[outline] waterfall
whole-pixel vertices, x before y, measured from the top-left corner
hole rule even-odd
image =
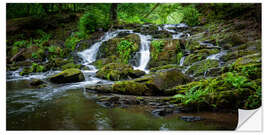
[[[140,55],[140,60],[139,65],[138,67],[134,67],[134,69],[138,69],[147,72],[145,73],[149,73],[149,70],[146,69],[148,63],[150,59],[150,42],[152,41],[149,41],[153,38],[149,35],[142,35],[138,33],[135,34],[138,34],[140,37],[141,41],[141,45],[139,53]]]
[[[90,48],[78,53],[78,54],[84,61],[85,62],[84,65],[88,65],[95,61],[96,59],[97,53],[99,49],[99,48],[103,42],[107,41],[117,36],[120,32],[124,32],[125,31],[130,32],[130,30],[117,30],[113,32],[106,32],[104,36],[103,35],[102,40],[92,45]],[[90,68],[92,68],[91,66]]]

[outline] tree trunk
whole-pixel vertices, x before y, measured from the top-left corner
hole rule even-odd
[[[115,24],[117,24],[117,9],[118,3],[112,3],[110,11],[110,15],[111,25],[112,26]]]

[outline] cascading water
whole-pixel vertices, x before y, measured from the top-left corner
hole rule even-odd
[[[140,60],[139,65],[138,67],[134,67],[134,69],[138,69],[147,72],[145,73],[149,73],[149,70],[146,69],[148,63],[150,59],[150,40],[153,38],[149,35],[142,35],[138,33],[136,33],[140,36],[141,42],[141,47],[139,52],[140,56]]]
[[[183,56],[180,60],[179,64],[180,62],[180,64],[178,65],[183,66],[184,60],[185,60],[185,56]]]
[[[206,59],[219,60],[220,58],[221,57],[227,53],[225,50],[221,50],[219,53],[208,56]]]

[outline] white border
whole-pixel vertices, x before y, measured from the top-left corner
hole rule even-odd
[[[174,3],[215,3],[219,2],[224,3],[262,3],[262,14],[263,18],[262,23],[262,30],[263,34],[262,38],[263,48],[262,52],[263,54],[263,106],[269,106],[269,102],[270,90],[269,83],[266,83],[269,81],[270,69],[268,57],[270,59],[270,39],[269,26],[270,28],[269,16],[268,18],[270,11],[269,0],[169,0],[122,0],[98,0],[94,1],[88,0],[30,0],[6,0],[0,2],[1,25],[0,42],[0,60],[1,64],[0,75],[0,104],[1,108],[0,113],[0,135],[36,135],[60,135],[69,135],[80,134],[84,135],[95,134],[103,134],[109,135],[114,134],[123,135],[130,134],[128,135],[149,134],[157,134],[178,135],[183,133],[192,135],[197,134],[207,135],[212,134],[216,135],[217,134],[269,134],[269,130],[270,120],[269,115],[263,115],[263,126],[267,124],[267,128],[263,128],[263,132],[248,132],[226,131],[170,131],[166,132],[154,131],[139,131],[135,132],[125,131],[6,131],[6,80],[5,82],[6,74],[6,64],[5,60],[6,54],[6,49],[5,45],[6,43],[5,39],[6,25],[6,17],[5,3],[18,3],[25,2],[30,3],[34,2],[41,3],[99,3],[116,3],[114,2],[123,3],[169,3],[167,2]],[[263,114],[270,114],[269,107],[263,107]]]

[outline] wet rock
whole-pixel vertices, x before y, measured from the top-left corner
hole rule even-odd
[[[76,68],[80,69],[82,65],[80,64],[75,64],[72,62],[66,64],[60,67],[62,68],[60,69],[64,70],[72,68]]]
[[[191,122],[203,120],[200,116],[180,116],[180,120],[181,119],[187,122]]]
[[[31,79],[30,85],[34,86],[38,86],[45,83],[45,82],[39,79],[33,79],[32,81]]]
[[[173,110],[168,108],[159,108],[161,109],[156,109],[152,111],[152,114],[156,116],[165,116],[169,114],[173,113]]]
[[[178,65],[174,64],[169,64],[167,65],[161,66],[152,68],[151,67],[150,72],[157,72],[168,69],[173,68],[177,68],[181,69],[182,68]]]
[[[86,89],[89,90],[93,90],[97,92],[108,93],[113,93],[112,84],[100,84],[96,85],[92,85],[86,86]]]
[[[117,50],[117,46],[121,41],[126,40],[132,43],[132,50],[130,51],[130,55],[133,56],[139,50],[140,46],[140,37],[136,34],[129,34],[129,35],[122,37],[117,37],[109,40],[105,42],[101,45],[97,54],[97,59],[103,58],[107,58],[111,56],[114,56],[118,58],[119,60],[119,54]]]
[[[77,82],[84,81],[85,79],[83,74],[79,69],[71,68],[72,69],[67,69],[63,71],[62,72],[57,74],[50,77],[49,78],[50,81],[54,83],[68,83]]]
[[[176,39],[163,39],[161,40],[153,40],[151,43],[150,48],[151,58],[148,64],[149,68],[151,68],[166,65],[170,64],[174,64],[178,62],[177,55],[180,51],[181,53],[180,40]],[[160,47],[156,47],[155,45],[158,41]]]
[[[133,70],[132,66],[131,66],[127,64],[115,63],[111,63],[106,65],[97,72],[96,76],[100,78],[115,81],[122,80],[124,79],[137,78],[145,74],[145,72],[143,71],[137,70]]]
[[[113,91],[116,92],[124,94],[141,95],[155,95],[164,94],[163,91],[164,90],[171,87],[175,86],[179,84],[184,84],[192,80],[190,78],[182,73],[181,70],[177,69],[168,69],[168,70],[160,72],[140,78],[128,81],[123,81],[117,82],[114,84],[113,85]]]

